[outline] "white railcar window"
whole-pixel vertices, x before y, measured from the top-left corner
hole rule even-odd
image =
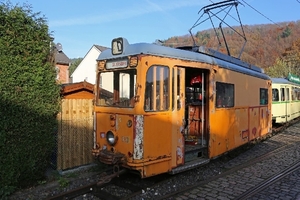
[[[300,100],[300,88],[297,88],[296,93],[297,100]]]
[[[285,97],[285,88],[280,88],[281,96],[281,101],[285,101],[286,100]]]
[[[290,100],[290,92],[289,88],[286,88],[286,99],[287,101]]]
[[[297,88],[296,87],[292,87],[292,92],[291,90],[292,97],[292,101],[297,100]]]
[[[272,100],[275,101],[279,101],[279,93],[278,89],[272,89]]]

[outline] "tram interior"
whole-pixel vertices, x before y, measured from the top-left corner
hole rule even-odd
[[[185,129],[185,139],[186,151],[189,151],[189,147],[193,148],[197,147],[203,148],[207,147],[207,143],[208,139],[206,122],[208,112],[207,111],[208,107],[207,100],[208,80],[208,70],[186,68],[185,87],[186,98],[185,107],[185,122],[186,120]],[[204,151],[200,154],[205,153]]]

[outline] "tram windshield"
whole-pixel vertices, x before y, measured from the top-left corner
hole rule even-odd
[[[103,72],[98,74],[98,93],[97,104],[98,106],[121,107],[134,107],[135,101],[135,96],[136,74],[136,69],[130,70],[121,70],[110,72]]]

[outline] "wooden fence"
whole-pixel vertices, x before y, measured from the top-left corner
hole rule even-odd
[[[62,99],[61,107],[61,111],[57,117],[59,124],[58,128],[57,141],[57,170],[63,170],[91,163],[93,162],[93,158],[91,152],[92,147],[93,149],[93,99]]]

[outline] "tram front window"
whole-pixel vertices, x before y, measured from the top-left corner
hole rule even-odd
[[[136,74],[136,70],[117,70],[119,71],[107,72],[103,72],[98,74],[98,88],[97,86],[98,92],[97,105],[101,106],[118,107],[134,107],[135,102],[134,98],[135,94]]]

